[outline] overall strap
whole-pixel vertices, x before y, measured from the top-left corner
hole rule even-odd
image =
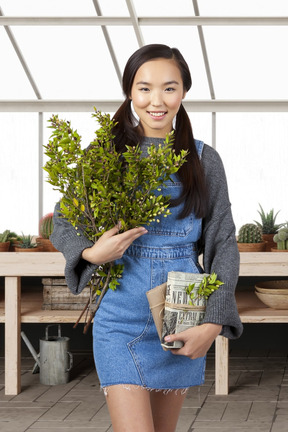
[[[204,142],[199,140],[195,140],[197,139],[194,140],[198,155],[200,160],[201,160],[202,156],[202,152],[204,147]]]

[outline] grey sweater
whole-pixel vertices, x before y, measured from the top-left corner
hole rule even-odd
[[[226,177],[223,165],[220,157],[216,151],[208,145],[204,145],[202,160],[209,192],[209,208],[207,216],[203,221],[202,235],[199,241],[199,249],[203,256],[203,266],[206,273],[216,272],[219,279],[225,283],[209,297],[204,322],[214,323],[224,325],[221,334],[226,337],[232,339],[238,338],[244,330],[238,314],[235,298],[235,290],[239,273],[239,255],[228,192]],[[97,270],[96,266],[82,259],[82,251],[94,244],[83,235],[78,236],[74,227],[65,219],[59,216],[60,208],[58,203],[55,208],[54,217],[54,229],[50,238],[55,247],[64,255],[66,261],[65,272],[66,281],[72,293],[79,294],[88,283],[93,273]]]

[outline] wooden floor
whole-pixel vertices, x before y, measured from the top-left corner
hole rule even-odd
[[[206,378],[206,382],[203,386],[190,389],[187,397],[178,423],[177,432],[209,432],[213,431],[222,432],[288,432],[288,351],[284,352],[231,352],[230,363],[230,394],[226,396],[214,396],[214,357],[213,352],[208,356]],[[68,384],[57,386],[44,386],[39,383],[39,374],[31,374],[35,362],[32,357],[22,359],[22,392],[17,396],[4,396],[4,359],[0,357],[0,432],[22,432],[26,431],[37,432],[65,432],[69,428],[74,432],[94,431],[103,432],[112,430],[103,392],[99,391],[99,385],[91,354],[74,354],[74,367]]]

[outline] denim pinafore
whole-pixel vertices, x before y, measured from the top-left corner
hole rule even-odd
[[[167,281],[167,275],[169,271],[180,271],[196,273],[202,272],[201,268],[198,263],[198,254],[196,244],[201,234],[202,220],[197,218],[192,214],[184,219],[176,219],[182,208],[182,204],[170,210],[172,214],[165,218],[160,216],[160,223],[154,222],[147,227],[148,233],[135,240],[118,262],[124,264],[124,270],[119,286],[116,291],[108,290],[103,299],[94,319],[93,328],[93,349],[96,368],[100,382],[102,388],[117,384],[134,385],[149,389],[183,389],[203,383],[205,371],[205,357],[193,360],[183,356],[176,356],[169,352],[162,349],[146,296],[147,291]],[[181,191],[182,184],[175,175],[172,181],[167,182],[161,193],[170,195],[172,199],[178,197]],[[203,150],[204,142],[195,140],[197,151],[200,159]],[[162,140],[151,138],[144,138],[142,146],[152,142],[156,144]]]

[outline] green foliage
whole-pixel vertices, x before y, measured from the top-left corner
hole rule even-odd
[[[12,232],[9,230],[5,230],[4,232],[0,234],[0,240],[1,244],[3,242],[11,241],[13,239],[18,237],[16,233]]]
[[[288,248],[288,223],[287,226],[282,228],[278,232],[273,238],[274,242],[278,243],[277,244],[277,249],[280,250],[287,250]]]
[[[48,240],[53,231],[53,213],[49,213],[42,217],[39,222],[39,235],[43,238]]]
[[[263,234],[274,234],[284,225],[282,224],[276,224],[276,218],[279,212],[279,210],[274,216],[274,209],[271,209],[269,213],[265,213],[261,205],[259,203],[260,211],[258,209],[258,212],[261,218],[261,223],[256,221],[254,221],[257,225],[262,231]]]
[[[37,247],[37,243],[33,241],[33,236],[29,235],[24,235],[23,232],[21,237],[20,235],[19,245],[18,243],[17,247],[25,249],[35,248]]]
[[[255,224],[250,223],[242,226],[239,231],[238,238],[238,243],[260,243],[263,241],[262,236],[262,232],[260,228]]]
[[[45,153],[49,159],[44,168],[48,173],[48,182],[63,194],[60,204],[62,214],[78,231],[78,235],[84,235],[94,242],[105,232],[121,222],[120,232],[157,220],[160,215],[169,216],[169,197],[154,192],[161,192],[160,188],[184,163],[187,152],[183,151],[177,156],[173,148],[173,134],[168,135],[163,146],[156,148],[153,144],[148,150],[148,157],[141,157],[141,151],[139,145],[132,147],[127,146],[125,151],[122,155],[117,152],[114,144],[112,130],[115,125],[109,114],[103,114],[96,109],[92,116],[96,118],[101,127],[95,132],[95,138],[87,149],[81,149],[81,137],[76,130],[72,129],[70,122],[61,120],[55,115],[49,120],[53,132],[45,149]],[[108,287],[114,290],[119,283],[118,279],[123,271],[123,267],[109,263],[103,265],[91,282],[94,287],[94,292],[101,295]]]
[[[217,280],[217,275],[214,271],[211,275],[205,276],[203,278],[197,290],[195,292],[195,284],[189,284],[187,288],[186,289],[186,293],[189,295],[190,299],[189,304],[192,305],[196,305],[197,300],[204,297],[207,300],[210,295],[215,291],[219,289],[220,286],[224,284],[224,283],[219,280]]]

